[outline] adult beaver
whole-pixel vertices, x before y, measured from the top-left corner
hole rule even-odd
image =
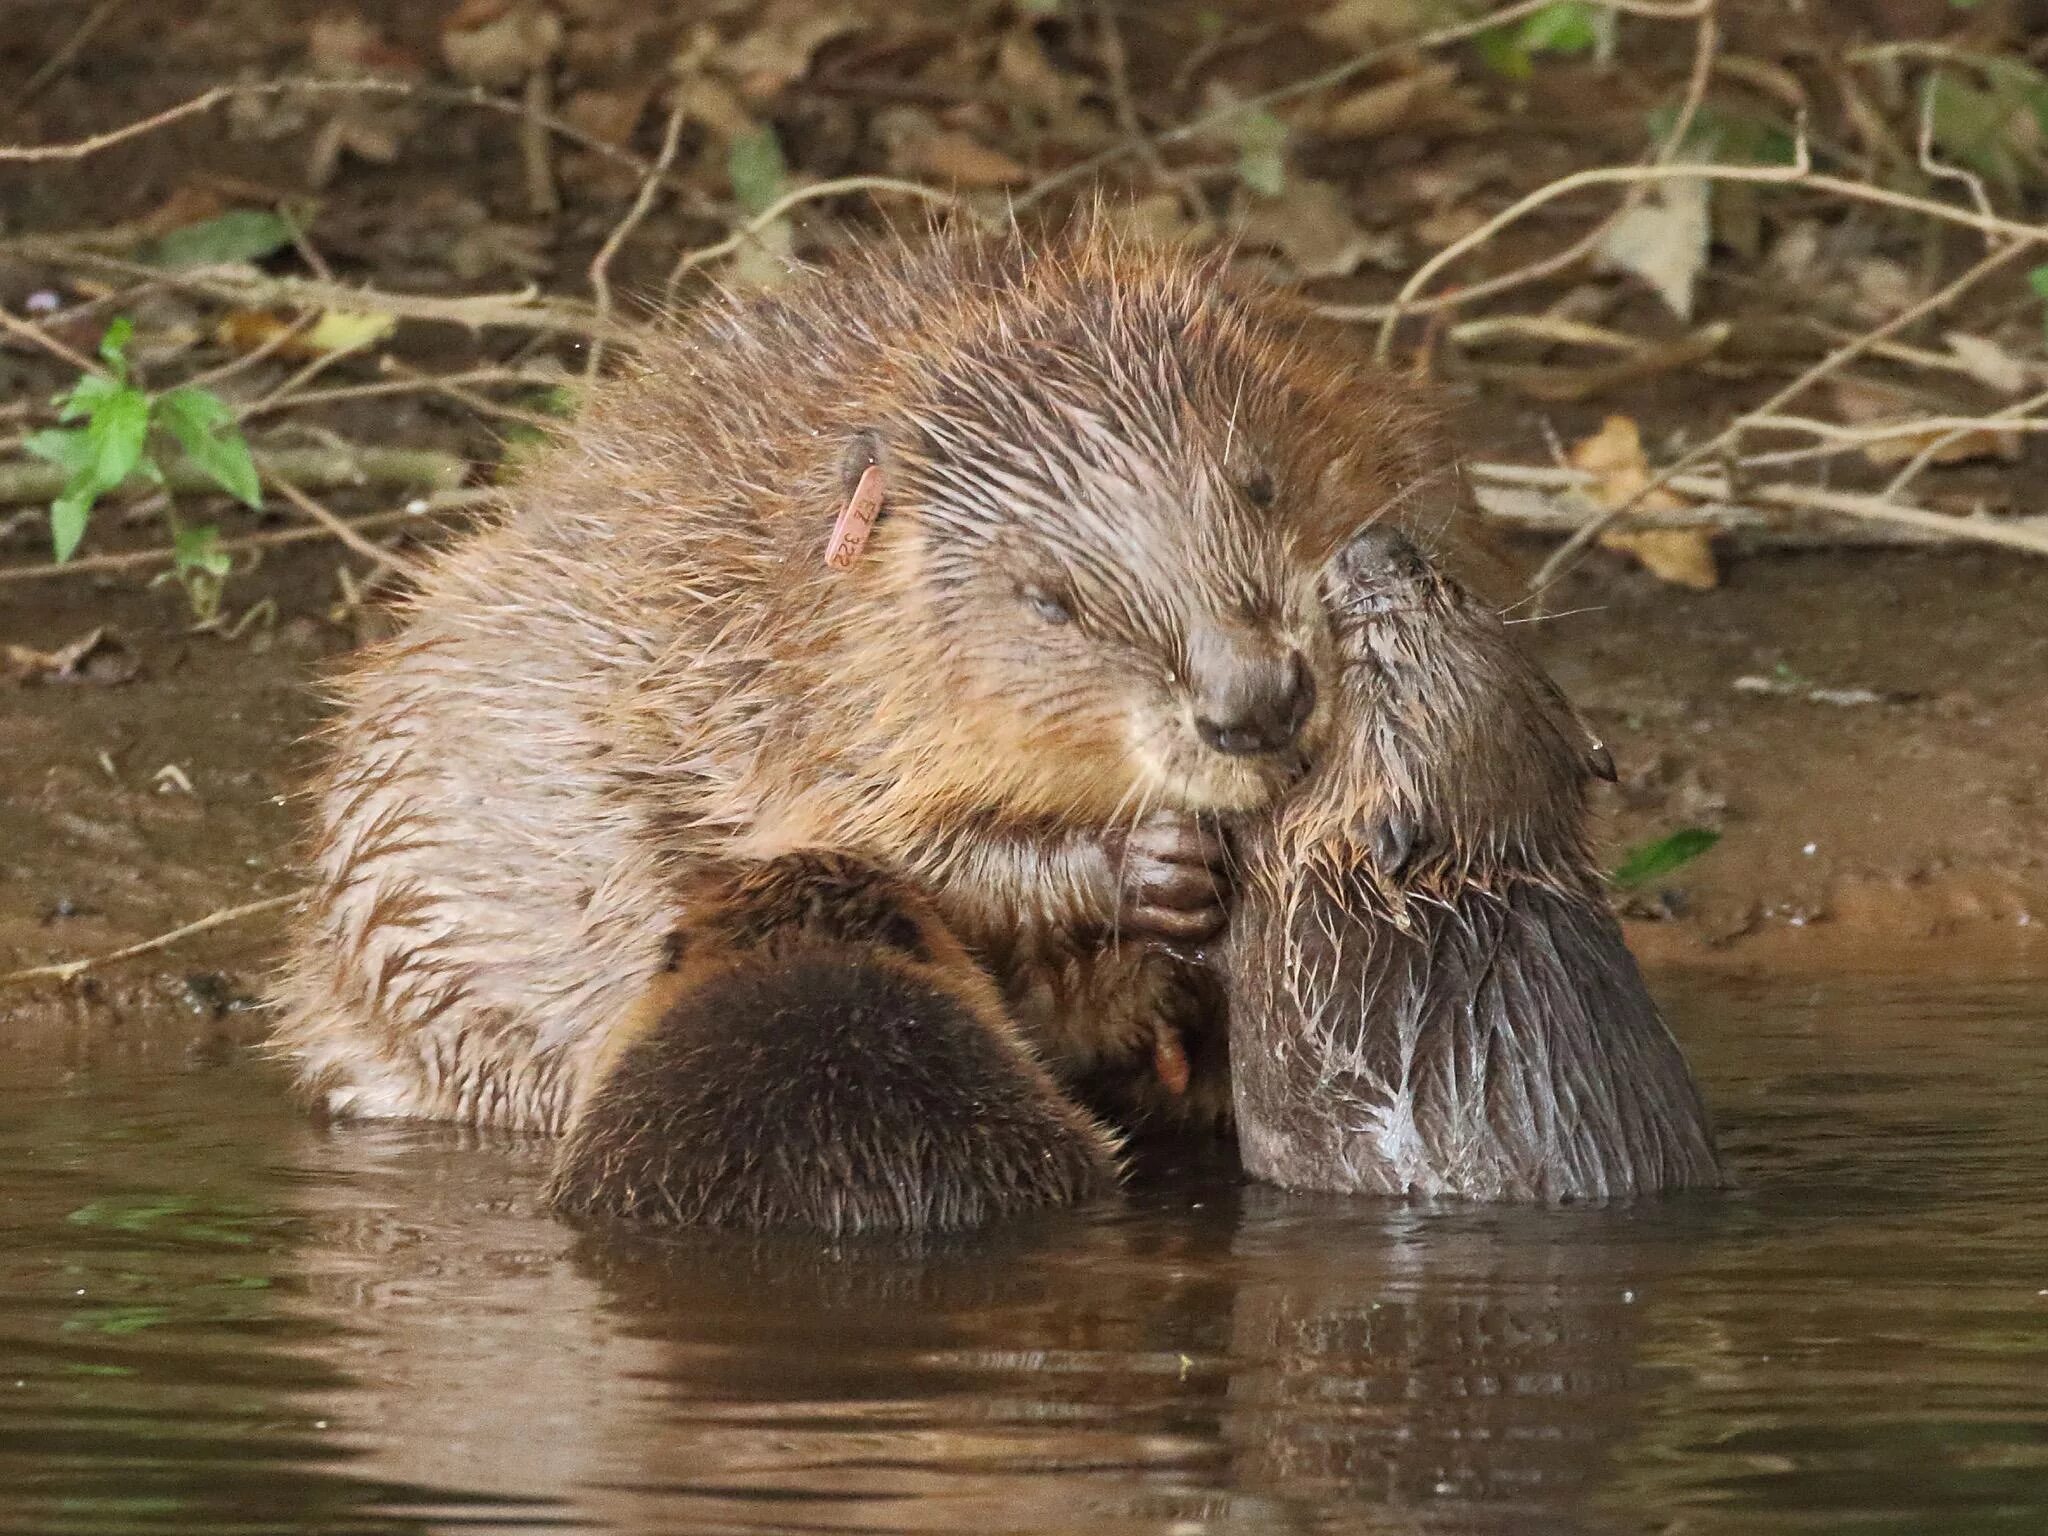
[[[1662,1022],[1608,907],[1585,841],[1585,782],[1614,768],[1549,679],[1512,643],[1501,618],[1389,527],[1357,536],[1329,568],[1330,601],[1341,659],[1333,700],[1332,750],[1281,808],[1249,829],[1245,883],[1231,937],[1231,1034],[1240,1145],[1248,1172],[1286,1187],[1493,1199],[1601,1198],[1721,1182],[1707,1113],[1678,1046]]]
[[[567,440],[520,479],[495,524],[455,545],[424,577],[395,640],[360,657],[342,682],[310,860],[313,883],[279,990],[278,1041],[310,1093],[337,1117],[413,1116],[559,1132],[572,1121],[615,1034],[637,1018],[700,874],[808,849],[837,850],[910,880],[990,977],[1022,1037],[1058,1079],[1097,1095],[1107,1111],[1216,1118],[1229,1100],[1221,1049],[1180,1051],[1212,1018],[1199,968],[1149,939],[1198,942],[1222,925],[1216,817],[1264,809],[1298,779],[1325,736],[1337,658],[1319,572],[1356,530],[1393,510],[1437,523],[1451,507],[1448,446],[1413,395],[1313,333],[1282,295],[1232,287],[1218,261],[1128,245],[1095,226],[1058,241],[945,239],[920,252],[889,246],[831,274],[644,334],[632,367],[596,388]],[[880,485],[883,514],[863,555],[835,570],[834,520]],[[1162,1059],[1193,1077],[1160,1091]]]

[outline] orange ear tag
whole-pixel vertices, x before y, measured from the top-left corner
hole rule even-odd
[[[884,496],[883,474],[880,465],[871,463],[863,471],[849,500],[836,519],[827,547],[826,562],[831,568],[842,571],[850,569],[862,553],[881,510]]]
[[[1154,1067],[1159,1080],[1169,1094],[1177,1098],[1185,1094],[1189,1086],[1191,1075],[1191,1067],[1183,1042],[1172,1026],[1161,1024],[1157,1030],[1154,1043]]]

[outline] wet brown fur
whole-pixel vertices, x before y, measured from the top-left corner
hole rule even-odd
[[[611,1041],[561,1149],[550,1196],[567,1212],[667,1223],[750,1228],[803,1227],[838,1235],[879,1230],[940,1231],[979,1225],[1001,1214],[1074,1203],[1115,1187],[1115,1140],[1067,1098],[1021,1041],[991,981],[949,932],[929,903],[902,880],[841,854],[796,854],[696,881],[685,893],[686,923],[670,938],[671,963]]]
[[[279,989],[278,1044],[312,1094],[339,1116],[414,1116],[562,1131],[618,1033],[633,1028],[700,871],[810,848],[842,849],[914,880],[995,983],[1033,1049],[1064,1082],[1143,1082],[1158,1032],[1187,1004],[1188,967],[1117,935],[1118,875],[1104,833],[1155,812],[1254,812],[1283,792],[1303,762],[1204,756],[1186,729],[1192,646],[1296,646],[1325,683],[1335,658],[1316,574],[1351,532],[1391,508],[1432,527],[1448,505],[1450,451],[1413,396],[1312,335],[1286,299],[1232,288],[1218,262],[1129,246],[1095,226],[1049,245],[964,239],[876,250],[846,270],[648,332],[624,376],[597,386],[570,434],[509,492],[504,516],[439,559],[409,603],[402,634],[358,660],[342,683],[330,766],[318,789],[311,892]],[[888,489],[871,544],[849,572],[827,569],[826,540],[853,481],[872,461]],[[1221,1102],[1216,1065],[1181,1105]],[[1049,594],[1075,621],[1042,622]],[[1318,707],[1303,741],[1320,740],[1329,712]]]
[[[1612,776],[1612,764],[1547,677],[1515,646],[1499,616],[1394,531],[1372,528],[1330,566],[1330,598],[1341,662],[1330,753],[1307,782],[1248,838],[1247,875],[1231,937],[1231,1044],[1240,1146],[1249,1172],[1287,1187],[1486,1199],[1604,1198],[1721,1182],[1713,1136],[1699,1092],[1611,917],[1584,835],[1588,775]]]

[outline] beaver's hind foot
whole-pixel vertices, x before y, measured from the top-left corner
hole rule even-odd
[[[708,878],[687,894],[669,968],[612,1043],[561,1151],[550,1195],[564,1210],[670,1223],[752,1228],[799,1227],[833,1232],[967,1229],[1009,1212],[1070,1204],[1112,1188],[1117,1178],[1114,1138],[1061,1092],[1020,1040],[992,984],[917,890],[866,862],[837,854],[801,853]]]

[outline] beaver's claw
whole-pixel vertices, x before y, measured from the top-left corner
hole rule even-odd
[[[1106,848],[1119,886],[1116,930],[1121,935],[1179,945],[1196,945],[1217,937],[1228,921],[1231,888],[1227,871],[1228,848],[1221,830],[1190,815],[1161,812],[1132,828],[1111,833]]]

